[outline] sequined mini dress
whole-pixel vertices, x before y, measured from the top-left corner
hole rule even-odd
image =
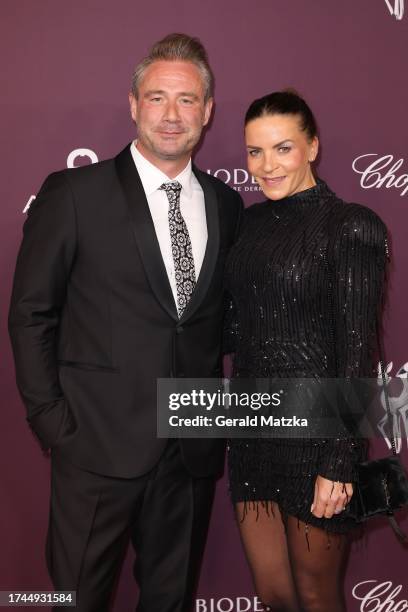
[[[375,363],[376,327],[384,292],[384,273],[387,254],[386,228],[380,218],[371,210],[358,204],[346,203],[337,197],[322,180],[318,180],[316,186],[278,201],[268,200],[246,208],[239,236],[229,255],[226,268],[226,290],[228,301],[225,329],[225,352],[233,352],[233,378],[292,377],[376,377]],[[356,464],[365,457],[366,446],[360,439],[342,436],[338,438],[230,439],[228,446],[229,487],[233,503],[244,500],[249,508],[259,503],[277,502],[283,516],[292,515],[305,522],[334,533],[345,533],[356,525],[347,510],[329,519],[316,517],[309,511],[314,495],[314,483],[318,474],[334,481],[351,482],[356,481]]]

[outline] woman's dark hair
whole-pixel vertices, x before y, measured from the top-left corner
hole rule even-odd
[[[310,140],[318,135],[317,123],[311,110],[304,100],[295,90],[286,90],[274,92],[252,102],[247,111],[245,117],[245,126],[252,120],[269,115],[294,115],[299,117],[301,130],[305,132]]]

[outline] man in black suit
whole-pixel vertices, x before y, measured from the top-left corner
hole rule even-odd
[[[204,48],[197,39],[174,33],[156,44],[134,73],[130,103],[132,117],[138,127],[138,138],[115,158],[94,165],[53,173],[46,180],[28,214],[16,270],[9,322],[15,358],[18,385],[28,411],[28,421],[44,449],[51,449],[52,469],[50,521],[47,542],[47,563],[56,590],[77,590],[77,611],[107,611],[127,544],[131,538],[136,550],[135,574],[140,587],[139,612],[190,611],[208,525],[216,478],[222,470],[224,449],[220,440],[163,440],[156,437],[156,380],[160,377],[216,377],[221,373],[220,341],[223,313],[223,272],[225,257],[237,233],[242,206],[240,196],[226,185],[191,165],[191,153],[211,115],[213,79]]]

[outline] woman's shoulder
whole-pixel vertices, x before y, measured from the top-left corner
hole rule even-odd
[[[365,205],[359,203],[353,202],[347,202],[337,197],[339,208],[343,213],[344,218],[348,221],[353,220],[358,221],[363,224],[380,224],[385,225],[383,221],[377,212]]]
[[[350,202],[343,199],[336,194],[320,177],[318,180],[318,186],[322,195],[322,200],[325,205],[329,205],[328,212],[330,219],[330,225],[334,226],[354,224],[355,226],[368,227],[382,226],[385,229],[385,225],[380,216],[373,210],[367,206],[356,202]]]
[[[354,202],[349,202],[336,198],[334,205],[334,214],[331,220],[332,227],[337,225],[337,235],[345,237],[359,238],[364,242],[373,240],[375,241],[381,241],[387,237],[387,227],[377,212],[367,206]]]

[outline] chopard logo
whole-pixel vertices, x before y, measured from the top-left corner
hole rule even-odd
[[[404,0],[394,0],[393,5],[391,1],[392,0],[385,0],[385,3],[391,15],[391,16],[395,16],[396,20],[400,20],[403,18],[404,14]]]
[[[388,389],[388,396],[391,415],[392,429],[391,427],[392,434],[395,440],[396,449],[398,453],[401,451],[403,437],[405,437],[408,447],[408,362],[402,365],[396,373],[395,378],[398,378],[399,395],[395,394],[394,384],[391,392],[390,387],[394,378],[389,375],[393,367],[393,362],[390,362],[385,368],[385,375],[386,385]],[[388,420],[385,395],[385,390],[382,388],[380,396],[382,406],[384,410],[384,415],[377,424],[377,426],[390,450],[392,448],[389,436],[390,429],[388,425]],[[378,385],[383,386],[381,367],[379,364],[378,369]]]
[[[404,163],[404,159],[400,158],[398,161],[394,161],[394,156],[390,154],[379,157],[377,153],[369,153],[358,156],[353,162],[352,167],[357,174],[361,175],[360,182],[360,186],[364,189],[379,188],[383,187],[387,189],[394,188],[399,189],[402,197],[408,193],[408,173],[396,174]]]
[[[408,611],[408,599],[401,599],[397,600],[396,596],[400,594],[402,589],[402,585],[398,585],[394,589],[392,581],[387,581],[377,584],[378,580],[366,580],[355,585],[351,593],[355,599],[361,602],[359,610],[362,612],[403,612]]]
[[[237,191],[241,192],[260,191],[260,188],[253,177],[244,169],[240,168],[228,169],[224,168],[220,168],[215,170],[207,169],[207,173],[215,177],[232,186]]]

